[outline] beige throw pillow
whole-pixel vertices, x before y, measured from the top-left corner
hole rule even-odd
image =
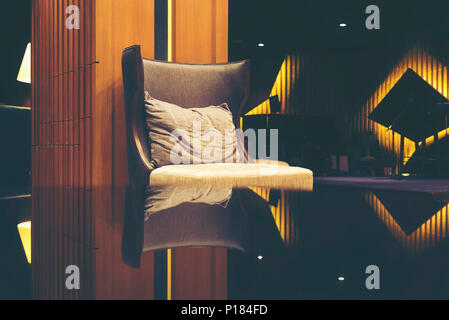
[[[232,163],[241,161],[241,152],[238,151],[235,130],[232,115],[226,103],[220,105],[201,108],[185,108],[166,102],[154,99],[145,91],[145,105],[147,129],[148,130],[152,163],[156,167],[168,165],[218,163]]]

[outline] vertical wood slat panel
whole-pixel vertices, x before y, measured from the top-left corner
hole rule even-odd
[[[80,149],[85,148],[86,142],[89,146],[92,141],[84,140],[82,148],[80,141],[80,127],[85,115],[80,112],[89,108],[84,91],[79,89],[92,87],[91,75],[83,70],[91,66],[91,61],[81,59],[81,42],[86,46],[87,37],[80,37],[81,32],[89,32],[74,29],[70,30],[65,27],[66,7],[72,4],[83,7],[81,0],[35,0],[32,6],[33,25],[32,38],[32,63],[33,69],[32,82],[33,106],[32,110],[33,134],[32,179],[33,201],[32,217],[33,225],[33,296],[38,299],[79,298],[91,296],[88,286],[84,286],[78,291],[70,291],[65,288],[65,267],[70,264],[79,265],[82,274],[88,275],[91,265],[82,262],[79,256],[89,256],[91,249],[79,235],[81,229],[90,235],[91,224],[82,224],[80,217],[85,217],[90,204],[85,202],[80,195],[80,188],[90,188],[89,184],[81,185],[83,179],[81,169],[90,172],[85,156],[81,157]],[[92,19],[87,12],[83,19]]]

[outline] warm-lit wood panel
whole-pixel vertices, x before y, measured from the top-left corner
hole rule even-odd
[[[150,0],[115,1],[111,0],[37,0],[32,2],[33,29],[32,34],[33,158],[32,162],[33,206],[33,297],[38,299],[135,298],[153,298],[152,254],[145,255],[141,269],[137,270],[125,267],[120,256],[124,201],[121,191],[127,183],[122,79],[121,72],[121,52],[127,45],[142,44],[145,57],[152,58],[154,50],[154,2]],[[72,264],[80,267],[81,290],[71,290],[65,288],[65,267]],[[66,9],[71,4],[80,8],[80,29],[68,29],[65,24],[67,16]]]
[[[173,276],[172,280],[172,299],[187,299],[200,300],[217,299],[222,300],[227,298],[227,249],[221,248],[180,248],[173,250],[173,255],[172,272]]]
[[[91,109],[92,100],[85,94],[85,88],[92,87],[91,71],[93,63],[90,52],[84,49],[91,34],[90,23],[85,23],[92,20],[92,2],[85,0],[65,1],[59,0],[45,1],[32,1],[32,68],[33,160],[32,180],[33,188],[32,230],[33,236],[33,296],[40,299],[73,298],[92,298],[89,278],[93,263],[91,240],[88,235],[92,234],[92,225],[86,222],[91,220],[87,193],[90,189],[89,174],[89,152],[85,152],[91,147],[90,135],[90,115],[84,111]],[[82,275],[81,280],[81,290],[69,291],[65,288],[65,267],[72,264],[79,265]],[[65,8],[71,4],[77,5],[83,13],[80,20],[83,28],[70,30],[65,27]]]
[[[198,63],[212,63],[227,62],[228,58],[228,0],[171,0],[173,4],[172,9],[173,34],[172,39],[172,58],[175,62]]]
[[[33,278],[34,296],[41,299],[118,298],[153,298],[153,253],[144,253],[141,269],[133,269],[124,265],[121,258],[121,241],[124,205],[124,191],[128,181],[125,145],[125,130],[121,65],[121,53],[126,46],[141,44],[144,57],[154,58],[154,0],[115,1],[111,0],[35,0],[33,4],[33,219]],[[227,16],[228,4],[226,0],[202,1],[174,1],[172,21],[173,56],[176,61],[203,63],[227,62]],[[173,273],[176,280],[174,286],[175,298],[195,297],[186,277],[193,283],[204,280],[198,275],[209,274],[204,290],[196,291],[199,298],[226,298],[226,249],[193,249],[174,253],[175,266]],[[68,291],[65,287],[65,267],[71,264],[79,265],[81,270],[81,290]],[[65,28],[66,7],[73,4],[80,7],[80,30]],[[204,265],[194,258],[207,257]],[[191,257],[183,259],[182,253]]]
[[[171,0],[170,12],[172,25],[169,29],[169,37],[172,41],[171,47],[173,51],[168,53],[174,62],[195,63],[222,63],[228,61],[228,0]],[[172,258],[171,272],[172,278],[171,299],[225,299],[227,295],[227,250],[216,248],[181,248],[171,250]]]
[[[121,298],[153,299],[153,253],[143,255],[141,269],[132,269],[121,262],[121,248],[123,216],[125,205],[125,189],[128,182],[127,170],[125,122],[121,59],[123,49],[131,45],[138,44],[142,45],[142,53],[147,58],[154,58],[154,0],[133,0],[129,1],[97,0],[95,19],[95,60],[99,62],[95,70],[95,102],[93,112],[93,143],[94,147],[92,156],[93,166],[93,207],[95,219],[95,244],[98,249],[96,253],[96,297],[100,299],[117,299]]]

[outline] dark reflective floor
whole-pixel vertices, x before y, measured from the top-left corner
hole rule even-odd
[[[429,193],[398,191],[375,191],[326,186],[315,186],[314,193],[309,193],[255,188],[234,190],[222,188],[206,187],[190,189],[155,190],[146,201],[146,214],[144,218],[144,232],[143,251],[188,246],[211,246],[231,248],[228,252],[228,298],[233,299],[402,299],[414,298],[431,299],[449,298],[449,243],[447,235],[449,225],[447,201],[434,199]],[[368,276],[365,271],[369,265],[378,266],[380,273],[380,290],[368,290],[364,284]]]
[[[226,292],[229,299],[449,299],[449,206],[446,198],[426,192],[339,187],[316,184],[313,192],[271,190],[259,188],[237,189],[213,186],[162,188],[151,188],[145,203],[145,209],[134,214],[126,210],[124,189],[116,189],[114,193],[117,205],[111,210],[100,203],[100,208],[90,216],[81,208],[61,211],[57,221],[52,222],[58,234],[48,241],[57,252],[33,252],[34,261],[42,261],[51,278],[41,285],[53,285],[63,290],[66,276],[64,267],[71,264],[80,265],[82,289],[89,290],[96,283],[96,298],[127,298],[150,299],[164,296],[157,291],[167,285],[164,279],[159,284],[158,271],[167,268],[153,252],[160,252],[167,248],[194,247],[227,248]],[[31,270],[26,261],[17,231],[17,213],[22,210],[17,205],[2,203],[4,238],[14,242],[5,242],[2,258],[3,277],[0,281],[5,293],[2,298],[30,298],[30,278]],[[368,290],[365,285],[368,275],[364,272],[369,265],[378,266],[380,273],[380,290]],[[90,241],[91,232],[83,231],[81,223],[74,223],[81,219],[95,219],[96,237]],[[81,198],[89,199],[89,192],[99,195],[110,193],[97,189],[80,194]],[[183,263],[177,263],[176,268],[178,275],[183,273]],[[60,260],[52,270],[48,262]],[[40,224],[50,219],[46,216],[40,216]],[[13,267],[19,259],[22,267]],[[13,296],[13,289],[23,292]],[[24,289],[18,286],[17,278],[23,285]]]

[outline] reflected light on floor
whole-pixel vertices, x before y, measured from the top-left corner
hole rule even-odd
[[[17,226],[22,244],[25,252],[28,263],[31,263],[31,221],[27,221],[17,225]]]
[[[401,242],[403,246],[413,250],[418,251],[429,248],[440,242],[443,239],[447,237],[447,233],[449,220],[447,216],[449,212],[449,204],[448,204],[436,213],[411,234],[407,235],[391,215],[377,196],[371,192],[365,192],[365,200],[391,233]]]
[[[300,244],[299,227],[296,222],[294,214],[295,210],[299,213],[299,209],[294,205],[298,202],[291,198],[296,196],[293,196],[288,192],[283,189],[280,193],[280,197],[276,206],[269,206],[275,223],[281,238],[286,247],[293,248],[298,248]],[[270,198],[270,188],[250,187],[249,189],[253,191],[268,203]]]

